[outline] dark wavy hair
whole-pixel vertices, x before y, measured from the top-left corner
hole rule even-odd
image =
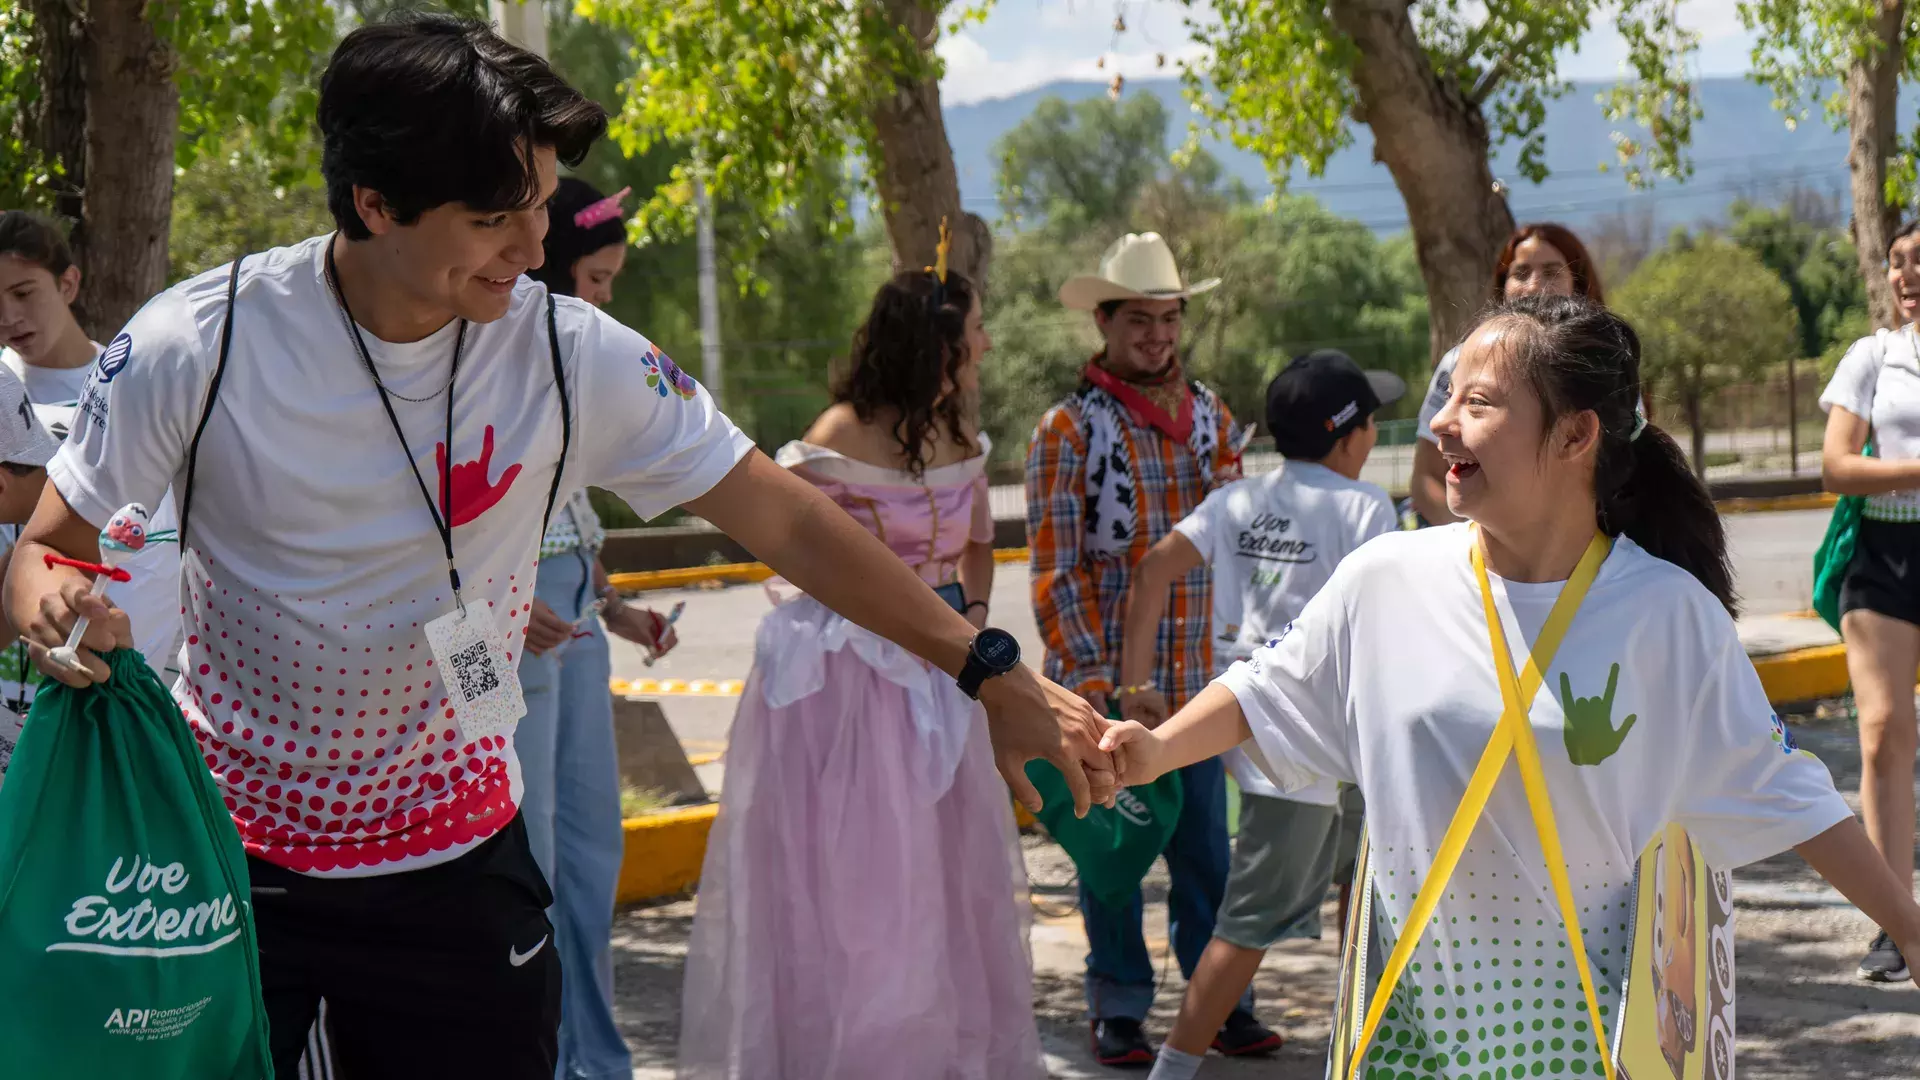
[[[549,206],[549,226],[544,242],[545,261],[542,266],[528,272],[528,276],[547,285],[549,291],[557,295],[576,295],[573,266],[582,258],[609,246],[625,245],[627,238],[622,215],[586,228],[580,227],[574,220],[576,214],[604,198],[600,192],[585,181],[572,177],[561,178]]]
[[[1497,304],[1504,298],[1506,281],[1520,245],[1528,240],[1536,239],[1552,246],[1566,258],[1576,295],[1604,305],[1604,291],[1596,265],[1584,245],[1572,231],[1557,223],[1532,223],[1517,227],[1499,255],[1493,281],[1493,302]]]
[[[1610,536],[1626,535],[1653,556],[1674,563],[1690,573],[1735,616],[1737,604],[1724,527],[1707,489],[1695,474],[1677,443],[1657,425],[1640,428],[1634,405],[1641,399],[1641,342],[1629,322],[1586,298],[1534,295],[1497,305],[1481,322],[1502,321],[1518,327],[1505,356],[1541,400],[1548,433],[1560,417],[1593,410],[1601,428],[1593,483],[1599,527]]]
[[[424,211],[455,202],[477,212],[511,211],[533,205],[540,193],[531,150],[550,146],[563,164],[576,167],[607,128],[606,112],[560,78],[542,58],[506,42],[482,22],[435,14],[406,13],[352,30],[337,46],[321,79],[316,121],[322,137],[322,170],[330,210],[340,231],[351,241],[371,236],[352,201],[355,185],[379,191],[399,224],[413,224]]]
[[[936,282],[930,271],[913,271],[897,274],[877,291],[868,317],[854,334],[848,370],[832,389],[835,402],[850,404],[861,421],[872,422],[882,409],[893,409],[898,415],[893,432],[915,478],[924,475],[927,445],[938,424],[944,424],[956,446],[968,447],[964,403],[959,395],[941,396],[967,359],[966,321],[975,301],[972,284],[958,272],[948,272],[940,306],[932,306]]]

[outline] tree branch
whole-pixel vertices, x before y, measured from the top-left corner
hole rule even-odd
[[[1475,107],[1481,107],[1504,80],[1509,70],[1509,62],[1503,58],[1482,74],[1468,95],[1468,101]]]

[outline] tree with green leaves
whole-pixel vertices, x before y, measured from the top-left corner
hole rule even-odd
[[[1867,302],[1852,242],[1844,230],[1820,220],[1792,201],[1770,208],[1738,199],[1729,209],[1728,237],[1754,254],[1787,285],[1800,323],[1800,357],[1820,357],[1835,343],[1836,335],[1855,325]]]
[[[1920,151],[1920,133],[1908,139],[1903,154],[1896,113],[1900,80],[1920,77],[1920,7],[1901,0],[1742,0],[1738,7],[1743,24],[1758,33],[1753,53],[1753,77],[1773,89],[1776,108],[1785,113],[1790,126],[1802,121],[1817,98],[1827,122],[1837,130],[1844,122],[1850,134],[1848,159],[1853,207],[1851,232],[1874,326],[1890,327],[1898,324],[1894,300],[1882,266],[1901,206],[1911,204],[1916,188],[1915,153]]]
[[[941,111],[938,81],[943,66],[933,51],[949,0],[812,0],[773,4],[745,4],[722,0],[580,0],[580,13],[632,36],[636,68],[626,83],[613,134],[629,154],[667,144],[690,152],[637,213],[641,231],[690,228],[698,180],[716,200],[736,205],[755,220],[770,223],[815,196],[841,200],[832,221],[842,233],[853,227],[841,194],[842,164],[852,158],[866,163],[859,184],[877,196],[897,267],[932,265],[942,220],[950,222],[954,239],[951,266],[982,282],[991,256],[991,237],[984,220],[962,211],[955,167]]]
[[[1681,235],[1675,244],[1645,261],[1623,287],[1609,297],[1614,307],[1632,323],[1642,340],[1642,379],[1680,400],[1691,431],[1693,468],[1704,475],[1706,461],[1703,404],[1715,391],[1753,378],[1798,352],[1799,322],[1788,287],[1759,257],[1729,240],[1711,235],[1695,238]]]
[[[171,199],[176,168],[190,168],[202,153],[218,148],[244,122],[264,160],[273,161],[282,183],[312,167],[288,152],[299,145],[317,99],[316,66],[335,37],[336,10],[324,0],[261,0],[237,5],[213,0],[183,0],[163,5],[131,0],[29,0],[0,9],[0,193],[22,205],[51,209],[72,223],[72,243],[85,278],[78,308],[83,325],[97,338],[110,334],[167,281]]]
[[[1515,0],[1486,4],[1452,0],[1211,0],[1212,20],[1189,20],[1193,35],[1209,56],[1187,70],[1188,89],[1198,108],[1236,145],[1260,155],[1278,181],[1297,166],[1318,177],[1333,154],[1353,141],[1355,124],[1370,129],[1376,158],[1387,166],[1404,198],[1432,310],[1430,350],[1435,357],[1456,340],[1485,301],[1495,262],[1515,223],[1488,162],[1495,143],[1518,143],[1521,177],[1536,182],[1545,177],[1545,103],[1569,89],[1557,72],[1558,60],[1603,18],[1610,18],[1627,42],[1631,76],[1602,97],[1608,117],[1638,127],[1640,136],[1616,135],[1619,164],[1634,184],[1691,173],[1685,151],[1699,108],[1683,62],[1696,40],[1675,18],[1679,0]]]
[[[1021,224],[1064,218],[1082,226],[1108,227],[1125,221],[1143,187],[1167,167],[1167,110],[1156,95],[1135,93],[1115,101],[1108,97],[1093,97],[1071,104],[1056,95],[1043,99],[1027,117],[1000,138],[993,149],[998,163],[996,180],[1000,207],[1010,223]]]

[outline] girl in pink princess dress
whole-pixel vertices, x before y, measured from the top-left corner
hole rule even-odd
[[[1045,1076],[1033,1013],[1026,882],[1006,787],[995,771],[983,713],[948,677],[800,594],[779,601],[759,627],[754,665],[731,732],[720,810],[709,840],[684,982],[679,1074],[684,1080],[1034,1080]],[[993,569],[985,468],[988,443],[972,413],[980,360],[990,346],[973,288],[959,275],[913,271],[880,287],[832,407],[776,460],[821,488],[982,627]]]

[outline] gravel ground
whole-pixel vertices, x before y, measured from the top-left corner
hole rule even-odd
[[[1920,993],[1912,986],[1878,987],[1857,981],[1852,971],[1874,930],[1796,856],[1789,854],[1742,870],[1737,879],[1739,1076],[1749,1080],[1887,1080],[1920,1076]],[[1071,1078],[1110,1075],[1088,1061],[1080,979],[1085,943],[1074,901],[1072,865],[1057,847],[1035,835],[1023,839],[1033,892],[1036,1013],[1054,1077]],[[636,1076],[651,1080],[671,1076],[678,1020],[678,989],[694,901],[682,900],[623,911],[615,935],[620,1020],[635,1055]],[[1270,952],[1256,983],[1262,1017],[1286,1033],[1290,1042],[1276,1057],[1262,1061],[1209,1061],[1203,1077],[1321,1080],[1336,975],[1334,915],[1329,904],[1324,941],[1288,943]],[[1792,718],[1800,743],[1826,760],[1843,792],[1857,789],[1860,757],[1844,702],[1824,709]],[[1164,869],[1157,867],[1147,881],[1149,946],[1163,966],[1162,988],[1148,1028],[1157,1036],[1169,1027],[1184,985],[1166,945]]]

